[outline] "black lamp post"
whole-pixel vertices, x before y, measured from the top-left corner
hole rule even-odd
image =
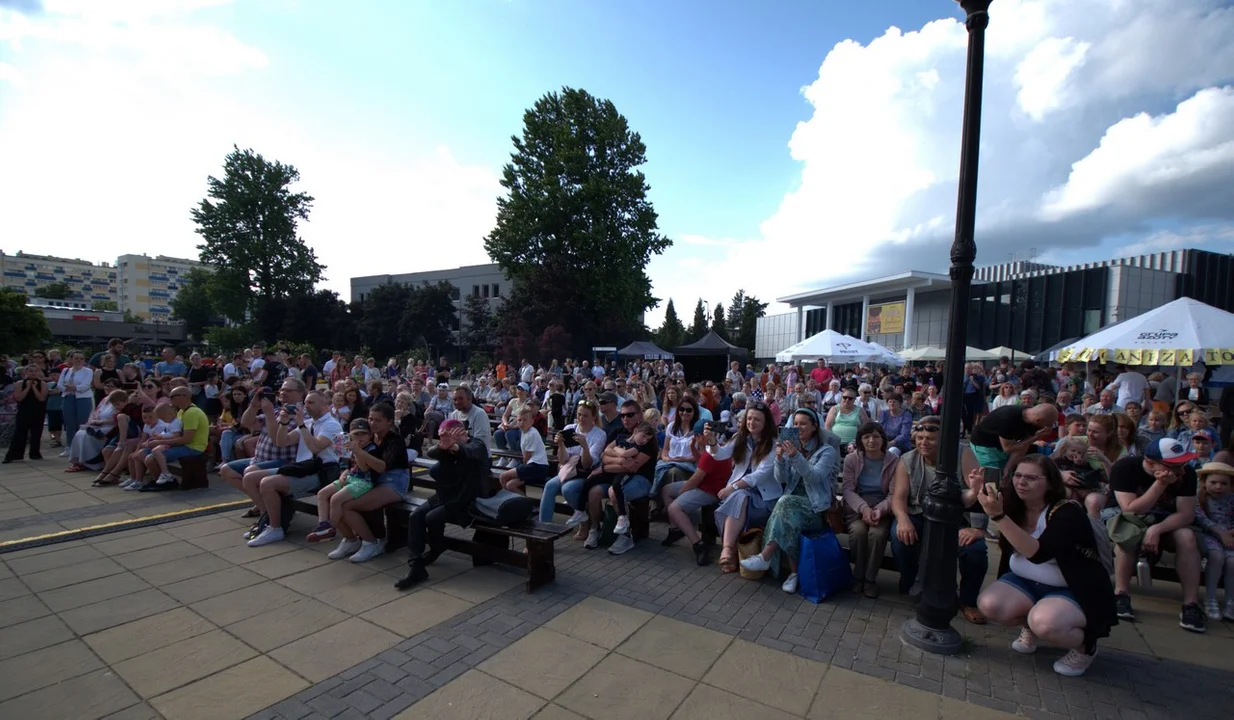
[[[943,414],[936,476],[923,501],[925,524],[922,536],[922,562],[914,590],[918,595],[915,617],[904,623],[900,637],[909,644],[935,654],[956,654],[962,647],[962,637],[950,624],[957,611],[957,564],[959,524],[962,513],[959,474],[959,440],[970,291],[976,253],[974,233],[983,74],[984,40],[991,0],[958,0],[966,15],[966,26],[969,34],[956,229],[950,253],[952,293],[943,388]]]

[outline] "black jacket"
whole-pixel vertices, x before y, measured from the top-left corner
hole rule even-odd
[[[477,498],[486,495],[485,490],[491,477],[488,449],[476,438],[470,438],[455,450],[446,451],[434,446],[426,455],[438,462],[430,471],[430,475],[437,483],[437,491],[429,502],[435,506],[445,506],[450,511],[453,522],[465,525],[469,523],[471,506]]]

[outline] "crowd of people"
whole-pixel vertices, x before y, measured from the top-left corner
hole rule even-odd
[[[412,465],[427,457],[437,491],[409,520],[409,569],[398,588],[415,587],[442,551],[445,524],[469,525],[473,502],[499,489],[518,494],[540,487],[540,521],[553,521],[559,496],[571,510],[565,522],[585,548],[597,549],[606,530],[613,536],[607,551],[617,556],[634,548],[630,504],[649,501],[652,518],[666,522],[665,547],[686,539],[699,566],[713,563],[706,527],[720,540],[719,570],[772,574],[787,593],[798,590],[797,564],[802,538],[831,528],[848,534],[854,592],[875,598],[888,544],[899,573],[898,592],[918,594],[924,496],[935,478],[942,430],[942,367],[834,369],[824,362],[756,368],[733,362],[724,377],[688,380],[681,365],[670,361],[509,363],[458,372],[447,363],[395,362],[335,353],[322,364],[260,345],[221,358],[180,357],[170,347],[149,367],[126,356],[122,342],[88,359],[80,352],[32,351],[20,363],[0,362],[15,433],[4,462],[39,456],[44,425],[74,471],[98,471],[94,484],[150,492],[177,487],[167,464],[207,453],[222,479],[251,498],[249,545],[259,546],[285,539],[284,498],[317,493],[318,519],[308,541],[339,540],[329,557],[364,563],[384,550],[364,513],[398,502],[410,491]],[[958,608],[968,622],[1021,626],[1014,650],[1033,653],[1039,640],[1069,650],[1054,666],[1061,675],[1083,675],[1113,624],[1134,619],[1128,587],[1141,566],[1172,550],[1182,593],[1181,627],[1203,633],[1207,620],[1234,619],[1234,594],[1218,605],[1217,587],[1234,579],[1234,456],[1232,391],[1212,407],[1202,367],[1178,386],[1168,374],[1010,363],[1006,357],[994,367],[966,363],[962,399],[962,502],[966,510],[958,539]],[[1002,549],[998,581],[983,587],[991,539]],[[762,550],[740,555],[739,539],[750,528],[762,528]]]

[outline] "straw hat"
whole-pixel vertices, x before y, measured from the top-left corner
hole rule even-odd
[[[1197,472],[1197,476],[1204,477],[1213,474],[1225,475],[1234,477],[1234,466],[1221,462],[1208,462],[1201,467]]]

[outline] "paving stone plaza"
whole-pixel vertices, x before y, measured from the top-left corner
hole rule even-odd
[[[1011,651],[1012,630],[955,622],[967,640],[963,654],[944,660],[902,645],[898,631],[912,609],[895,591],[895,573],[883,572],[878,600],[844,595],[817,606],[781,591],[772,581],[753,582],[695,565],[688,547],[661,548],[664,525],[653,524],[651,538],[619,558],[564,538],[558,544],[556,583],[527,595],[521,573],[496,567],[472,568],[469,558],[448,553],[430,568],[430,582],[404,595],[391,586],[405,570],[401,551],[358,565],[326,559],[332,545],[303,543],[313,519],[297,514],[291,540],[253,549],[243,543],[242,506],[192,518],[192,509],[239,501],[238,494],[222,490],[140,494],[90,486],[92,473],[64,474],[65,461],[51,458],[0,467],[0,543],[170,513],[185,513],[186,519],[0,553],[0,718],[60,719],[115,718],[598,718],[999,718],[1229,718],[1234,684],[1234,623],[1213,622],[1202,637],[1177,628],[1178,587],[1165,582],[1135,593],[1138,623],[1117,626],[1085,678],[1062,679],[1050,667],[1061,653],[1044,647],[1031,657]]]

